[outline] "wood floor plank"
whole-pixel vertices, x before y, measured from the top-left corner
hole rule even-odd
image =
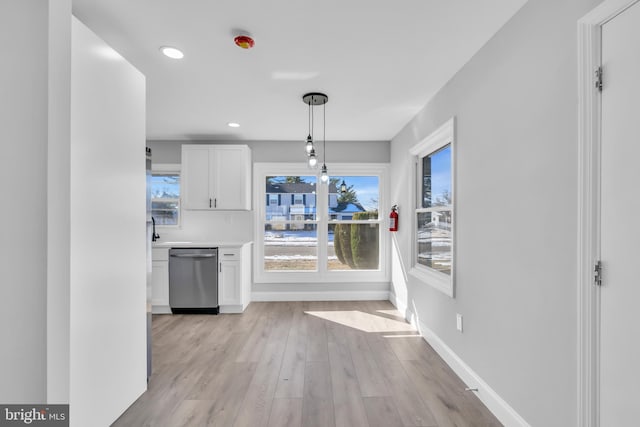
[[[383,397],[368,397],[364,399],[364,405],[370,427],[403,427],[403,422],[393,401],[391,398]]]
[[[302,398],[274,398],[269,419],[268,427],[301,427],[302,423]]]
[[[334,324],[328,327],[328,348],[331,377],[333,400],[335,416],[335,423],[336,427],[368,426],[368,423],[365,411],[360,388],[350,352],[346,333],[343,326]]]
[[[302,418],[302,427],[335,427],[335,421],[329,363],[326,361],[315,361],[313,362],[307,362],[305,366],[305,376],[303,397]]]
[[[377,355],[385,358],[383,363],[385,367],[383,372],[386,380],[390,387],[390,391],[399,413],[405,426],[435,426],[436,422],[434,417],[420,397],[414,385],[406,374],[399,360],[387,360],[388,354],[387,352]]]
[[[214,420],[213,415],[214,402],[206,400],[183,400],[165,421],[165,426],[198,427],[209,426],[213,425]]]
[[[421,358],[420,351],[417,344],[424,339],[418,334],[411,336],[404,334],[401,335],[388,335],[388,342],[391,348],[399,360],[417,360]]]
[[[416,386],[419,394],[434,416],[439,427],[469,427],[471,421],[467,422],[460,416],[460,410],[458,403],[455,399],[450,399],[433,373],[424,370],[421,365],[422,361],[409,360],[401,362],[405,370]]]
[[[260,354],[257,368],[246,394],[239,414],[234,423],[234,427],[254,427],[267,426],[272,402],[276,389],[291,320],[289,311],[288,315],[282,312],[280,317],[276,316],[271,323],[269,335],[263,350]]]
[[[292,319],[287,340],[287,343],[279,375],[275,398],[302,398],[304,385],[304,373],[306,361],[307,335],[307,322],[304,321],[305,315],[302,309],[302,305],[290,303],[295,308]]]
[[[389,386],[386,381],[380,365],[378,363],[368,343],[364,333],[350,330],[348,343],[353,363],[360,388],[362,397],[385,396],[390,396],[390,391]]]
[[[236,361],[239,362],[257,362],[264,348],[267,344],[270,332],[270,327],[272,320],[269,316],[263,315],[258,318],[254,327],[248,336],[244,346],[238,355]]]
[[[325,321],[311,314],[306,314],[305,317],[308,332],[307,336],[306,357],[306,362],[319,361],[328,361],[327,344],[327,334]]]

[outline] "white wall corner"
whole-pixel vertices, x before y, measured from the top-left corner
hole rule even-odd
[[[478,389],[476,395],[483,403],[498,419],[503,424],[507,427],[531,427],[529,423],[523,418],[503,399],[477,374],[449,347],[431,330],[422,321],[418,321],[416,326],[422,336],[433,348],[461,379],[468,387]],[[412,315],[410,319],[415,319]]]
[[[406,302],[400,299],[396,294],[392,286],[389,292],[389,300],[404,317],[405,319],[409,320],[411,317]]]

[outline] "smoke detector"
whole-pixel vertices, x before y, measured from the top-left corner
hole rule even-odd
[[[254,39],[248,35],[246,34],[239,34],[241,35],[237,35],[234,39],[234,43],[239,47],[243,49],[249,49],[253,47],[255,43]]]

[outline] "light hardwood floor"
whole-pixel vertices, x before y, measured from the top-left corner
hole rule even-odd
[[[119,427],[157,426],[288,427],[364,427],[427,426],[450,427],[501,425],[472,392],[465,392],[465,386],[435,352],[400,315],[388,301],[353,302],[296,302],[252,303],[242,315],[154,315],[153,320],[153,373],[147,390],[113,425]]]

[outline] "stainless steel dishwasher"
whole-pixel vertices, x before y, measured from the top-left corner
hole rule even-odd
[[[169,253],[169,303],[172,313],[199,313],[218,314],[218,248],[170,248]]]

